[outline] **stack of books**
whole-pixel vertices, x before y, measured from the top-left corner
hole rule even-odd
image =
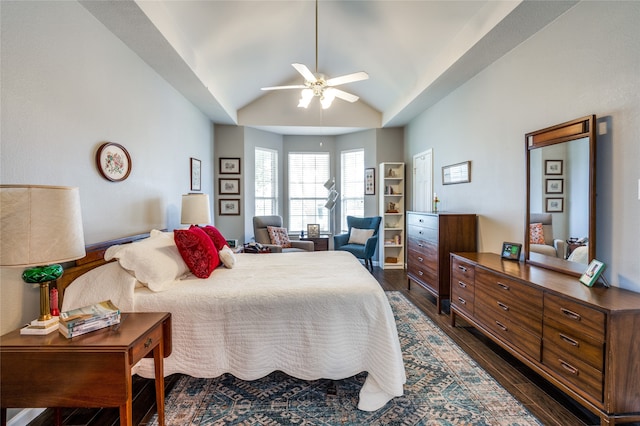
[[[75,337],[120,323],[121,316],[119,308],[112,303],[110,299],[96,304],[63,312],[60,313],[58,330],[67,338]]]

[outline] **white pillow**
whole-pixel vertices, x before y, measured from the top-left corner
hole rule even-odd
[[[106,250],[104,258],[108,261],[115,258],[121,266],[135,276],[137,280],[144,284],[152,291],[162,291],[171,283],[188,273],[189,269],[180,254],[173,238],[173,232],[164,232],[153,230],[149,238],[128,244],[119,245],[110,247]]]
[[[365,229],[351,228],[350,235],[349,239],[348,244],[359,244],[364,245],[369,238],[373,235],[374,231],[373,229]]]
[[[235,254],[226,244],[219,252],[219,257],[220,259],[223,263],[225,267],[230,269],[234,266],[236,259]]]

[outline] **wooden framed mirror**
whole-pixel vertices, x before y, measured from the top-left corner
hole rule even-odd
[[[595,217],[596,213],[595,196],[596,162],[596,118],[595,114],[525,134],[526,158],[526,174],[527,192],[526,196],[524,252],[525,262],[539,266],[578,276],[584,271],[590,261],[595,258]]]

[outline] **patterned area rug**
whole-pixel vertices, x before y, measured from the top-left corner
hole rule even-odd
[[[202,379],[185,376],[180,378],[166,399],[165,414],[168,425],[431,425],[541,425],[522,405],[471,359],[425,315],[399,292],[386,292],[396,319],[407,375],[404,396],[396,398],[375,413],[357,410],[358,395],[367,373],[337,381],[325,380],[307,381],[295,379],[278,371],[256,381],[242,381],[228,374],[212,379]],[[153,417],[151,425],[157,425],[157,417]]]

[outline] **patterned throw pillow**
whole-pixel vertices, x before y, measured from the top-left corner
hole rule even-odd
[[[543,227],[542,223],[531,223],[530,226],[530,244],[545,244],[545,240],[544,236]]]
[[[174,230],[174,236],[175,242],[182,257],[189,268],[194,275],[199,278],[208,278],[214,269],[218,267],[220,263],[218,251],[210,237],[201,229],[197,227],[193,227],[187,230]]]
[[[267,231],[268,231],[271,243],[272,244],[280,246],[283,248],[291,248],[292,246],[288,236],[288,233],[286,228],[270,226],[267,226]]]
[[[208,225],[201,228],[212,240],[215,246],[218,251],[222,250],[227,244],[226,240],[219,230],[215,226]]]

